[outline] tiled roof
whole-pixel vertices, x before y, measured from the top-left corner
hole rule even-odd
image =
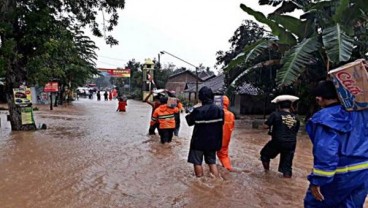
[[[205,81],[214,77],[216,76],[212,73],[209,73],[205,71],[202,71],[198,73],[198,77],[203,81]]]
[[[169,78],[175,77],[180,75],[183,74],[188,73],[195,77],[197,76],[192,72],[188,70],[184,70],[186,71],[183,71],[170,75]]]
[[[218,76],[210,79],[198,85],[198,90],[202,88],[204,86],[206,86],[212,89],[213,92],[216,93],[222,94],[225,92],[224,83],[224,77],[226,77],[222,74]],[[188,84],[188,89],[184,91],[186,92],[196,92],[196,87],[194,82],[194,86],[190,86],[190,88]]]

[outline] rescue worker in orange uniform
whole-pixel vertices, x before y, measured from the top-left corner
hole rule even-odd
[[[228,152],[229,152],[229,146],[232,133],[235,123],[235,118],[234,114],[230,111],[229,112],[228,108],[230,104],[229,98],[227,96],[223,96],[222,98],[223,100],[224,120],[223,130],[222,145],[221,149],[217,152],[217,155],[220,161],[223,166],[224,167],[230,171],[234,170],[233,169],[231,165],[231,164]]]
[[[177,107],[173,108],[170,108],[167,104],[168,98],[166,97],[161,97],[160,100],[161,105],[155,110],[152,116],[151,126],[153,126],[158,123],[158,129],[160,137],[161,142],[162,144],[169,143],[172,141],[173,134],[175,129],[175,118],[174,114],[178,112],[178,108]]]

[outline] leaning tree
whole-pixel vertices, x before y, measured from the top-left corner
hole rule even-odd
[[[118,13],[119,9],[123,9],[125,4],[125,0],[56,0],[52,1],[36,0],[31,1],[25,0],[0,0],[0,64],[5,72],[6,91],[10,115],[10,119],[12,130],[22,130],[20,109],[15,104],[12,89],[29,82],[30,74],[36,74],[42,70],[48,70],[43,63],[37,67],[37,62],[42,57],[48,60],[49,67],[55,70],[55,74],[59,73],[61,77],[65,76],[74,77],[76,70],[82,71],[92,63],[95,55],[92,51],[94,47],[90,40],[84,37],[78,36],[78,31],[89,26],[94,36],[103,37],[102,29],[110,31],[117,25],[119,16]],[[111,15],[106,24],[102,26],[97,22],[97,17],[100,12]],[[62,57],[63,50],[65,56],[79,54],[79,58],[75,59],[61,60],[54,60]],[[118,44],[118,41],[109,35],[104,37],[107,44],[114,45]],[[65,37],[58,36],[56,32],[66,30]],[[33,126],[26,128],[31,129],[36,128]],[[58,61],[63,63],[58,65]],[[91,47],[87,47],[88,43]]]

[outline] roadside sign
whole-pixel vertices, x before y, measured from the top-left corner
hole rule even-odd
[[[44,90],[44,92],[58,92],[59,90],[58,82],[49,82],[45,85]]]

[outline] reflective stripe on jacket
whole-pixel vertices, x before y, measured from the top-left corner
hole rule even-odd
[[[190,147],[193,149],[203,151],[217,151],[221,148],[222,144],[222,139],[224,119],[224,111],[214,104],[210,103],[211,104],[206,104],[196,108],[194,108],[193,112],[187,115],[186,119],[189,126],[195,125],[194,126]]]
[[[174,129],[175,127],[175,118],[174,114],[178,112],[178,109],[176,108],[169,108],[165,103],[164,105],[160,105],[154,112],[152,116],[151,123],[151,125],[152,127],[155,123],[159,123],[159,129]]]
[[[367,126],[368,112],[367,110],[362,111],[350,112],[345,111],[340,105],[335,105],[323,109],[314,115],[307,124],[307,131],[313,143],[314,166],[311,175],[308,176],[308,180],[314,185],[322,186],[326,184],[334,182],[334,177],[338,175],[344,178],[344,174],[368,169],[368,124]]]

